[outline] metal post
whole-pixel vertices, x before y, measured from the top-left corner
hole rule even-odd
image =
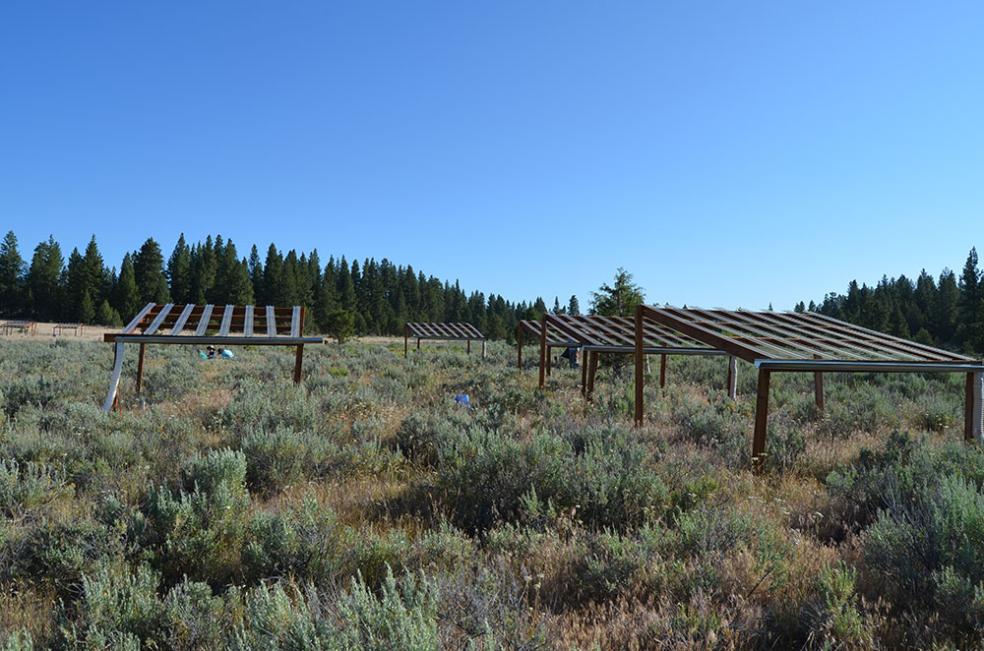
[[[588,370],[587,385],[587,392],[586,396],[588,400],[592,400],[595,380],[600,354],[596,351],[594,351],[591,357],[591,363]]]
[[[471,340],[469,339],[467,339],[466,348],[466,353],[469,354],[471,353]]]
[[[136,384],[136,392],[137,394],[141,393],[142,387],[142,381],[144,366],[144,359],[146,344],[140,342],[139,347],[138,366]]]
[[[587,371],[590,358],[592,355],[591,351],[584,351],[581,362],[581,392],[582,396],[586,396],[586,391]]]
[[[486,359],[486,351],[487,353],[486,346],[487,342],[486,340],[482,340],[482,351],[481,355],[483,360]]]
[[[735,402],[737,398],[737,358],[734,356],[729,356],[728,361],[728,368],[727,385],[728,397]]]
[[[116,399],[119,386],[123,363],[124,353],[124,344],[123,340],[119,339],[115,342],[114,351],[114,361],[109,390],[106,400],[103,405],[103,411],[108,413],[114,406]]]
[[[645,367],[645,357],[643,349],[643,320],[642,307],[637,307],[635,317],[635,394],[634,421],[636,426],[641,426],[644,419],[644,389]],[[665,361],[665,354],[663,358]]]
[[[984,442],[984,394],[984,372],[966,373],[965,392],[965,442]]]
[[[759,369],[757,389],[757,396],[752,454],[753,470],[757,474],[762,472],[764,468],[767,428],[768,422],[768,412],[770,381],[770,371],[766,369]]]
[[[546,374],[549,378],[551,376],[553,361],[552,353],[553,347],[548,345],[547,348],[547,359]]]
[[[541,389],[545,387],[546,367],[547,349],[547,330],[546,315],[542,319],[540,338],[540,349],[539,372],[539,386]]]
[[[661,354],[660,361],[660,371],[659,384],[661,388],[665,388],[666,377],[667,359],[667,355],[665,354]]]
[[[300,384],[302,377],[302,369],[304,344],[300,344],[296,346],[295,363],[293,378],[294,384]],[[305,308],[302,306],[300,310],[299,327],[299,334],[303,335],[304,330],[305,312]]]
[[[814,374],[815,402],[817,409],[822,413],[825,409],[824,389],[823,382],[823,373],[817,370]],[[820,359],[820,355],[814,355],[814,359]]]

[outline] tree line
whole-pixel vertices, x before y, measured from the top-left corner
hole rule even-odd
[[[960,274],[946,268],[936,278],[923,269],[914,281],[903,274],[896,278],[884,277],[873,287],[853,281],[849,283],[847,293],[828,293],[819,305],[812,301],[807,305],[800,301],[794,308],[798,311],[814,311],[866,327],[930,345],[973,353],[984,353],[984,284],[976,250],[972,248]]]
[[[119,326],[149,302],[276,305],[302,305],[308,307],[306,329],[345,337],[353,334],[400,335],[407,321],[451,321],[472,323],[492,339],[512,339],[518,319],[538,318],[548,310],[542,298],[527,302],[512,303],[498,294],[466,293],[457,282],[451,283],[384,259],[367,258],[362,262],[332,257],[323,265],[316,249],[310,252],[282,251],[271,243],[262,257],[255,245],[241,258],[234,242],[219,235],[190,245],[182,234],[167,258],[154,238],[147,239],[137,250],[125,254],[118,269],[106,265],[94,235],[82,253],[75,247],[65,260],[62,247],[52,236],[35,246],[29,263],[20,253],[16,236],[11,230],[0,243],[0,317]],[[576,296],[563,307],[556,298],[554,311],[579,313]]]

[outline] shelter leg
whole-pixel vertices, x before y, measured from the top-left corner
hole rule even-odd
[[[103,405],[103,411],[108,413],[113,407],[116,399],[119,386],[123,363],[124,355],[124,342],[119,340],[115,342],[114,351],[114,364],[111,376],[109,391],[106,399]]]
[[[421,345],[421,340],[419,336],[416,341],[416,349],[419,353]]]
[[[590,358],[592,354],[590,351],[585,351],[582,359],[581,370],[581,390],[582,396],[586,396],[586,391],[587,371]]]
[[[767,429],[768,421],[768,412],[770,381],[770,370],[760,369],[758,377],[756,410],[755,415],[755,423],[752,454],[753,470],[757,474],[762,472],[764,468]]]
[[[547,348],[547,361],[548,363],[546,367],[546,374],[548,377],[551,376],[553,361],[552,352],[553,348],[549,346]]]
[[[734,356],[729,356],[728,361],[728,368],[727,385],[728,397],[735,402],[737,398],[737,358]]]
[[[539,387],[542,389],[545,385],[546,370],[548,350],[547,349],[547,329],[546,318],[544,317],[541,328],[540,339],[539,379]]]
[[[146,344],[140,342],[139,349],[138,366],[136,384],[136,392],[137,394],[141,393],[142,387],[142,381],[144,365],[144,360]]]
[[[586,396],[588,400],[592,400],[596,373],[600,354],[596,351],[594,351],[591,356],[591,362],[588,370],[587,385],[587,391]]]
[[[482,351],[481,356],[482,354],[482,359],[486,359],[487,351],[487,343],[484,339],[482,342]]]
[[[825,402],[823,378],[823,374],[820,372],[814,372],[815,403],[817,408],[822,413],[825,409]]]
[[[667,354],[661,354],[660,359],[660,372],[659,383],[661,388],[665,387],[666,378],[667,358]]]
[[[408,343],[409,337],[407,333],[405,331],[404,344],[404,355],[406,359],[408,356]]]
[[[295,364],[293,378],[294,383],[297,384],[301,383],[302,376],[303,350],[304,348],[303,344],[296,346]]]
[[[468,339],[466,345],[466,353],[470,354],[471,352],[471,341],[472,340]]]
[[[965,442],[984,442],[984,373],[967,373],[965,387]]]
[[[636,426],[641,426],[644,419],[644,392],[645,370],[645,356],[643,346],[643,318],[641,310],[637,310],[635,317],[635,348],[634,352],[635,372],[635,391],[634,422]]]

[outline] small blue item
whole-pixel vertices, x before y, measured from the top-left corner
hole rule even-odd
[[[233,359],[234,355],[232,351],[227,349],[223,349],[221,353],[221,356],[226,359]]]
[[[456,403],[470,409],[471,407],[470,399],[468,395],[464,393],[460,393],[456,395],[454,399]]]

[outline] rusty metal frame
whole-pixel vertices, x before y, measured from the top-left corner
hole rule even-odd
[[[971,357],[885,334],[812,312],[783,312],[661,307],[643,305],[637,308],[635,322],[635,423],[641,425],[644,418],[644,387],[643,356],[647,352],[643,335],[649,324],[659,324],[755,365],[758,371],[758,385],[753,450],[754,469],[761,470],[765,458],[770,380],[773,372],[813,372],[817,406],[822,409],[824,404],[822,374],[826,372],[889,372],[966,373],[965,439],[983,440],[981,387],[984,383],[984,363]]]
[[[405,326],[404,354],[406,358],[409,353],[409,338],[416,338],[416,348],[419,352],[422,339],[423,340],[466,341],[466,352],[470,354],[472,341],[480,341],[482,345],[482,358],[486,358],[486,348],[487,340],[484,334],[471,324],[463,322],[449,322],[445,323],[429,322],[408,322]]]
[[[634,319],[630,317],[590,315],[580,316],[545,314],[539,322],[528,322],[527,330],[538,334],[541,341],[541,349],[539,375],[539,385],[542,389],[550,372],[550,351],[551,347],[568,346],[573,342],[585,353],[582,376],[582,392],[588,399],[592,396],[600,354],[633,354],[636,350],[636,332]],[[660,355],[660,385],[665,386],[667,355],[691,355],[714,356],[727,354],[693,338],[656,323],[648,323],[641,331],[643,354]]]
[[[141,392],[146,344],[183,345],[227,345],[294,346],[296,350],[293,379],[296,384],[301,382],[304,344],[323,344],[323,338],[303,336],[305,308],[301,306],[285,307],[242,305],[228,305],[164,304],[148,303],[120,332],[104,334],[103,341],[114,344],[114,362],[109,392],[102,410],[108,411],[117,403],[125,343],[139,344],[139,352],[136,385],[137,393]]]

